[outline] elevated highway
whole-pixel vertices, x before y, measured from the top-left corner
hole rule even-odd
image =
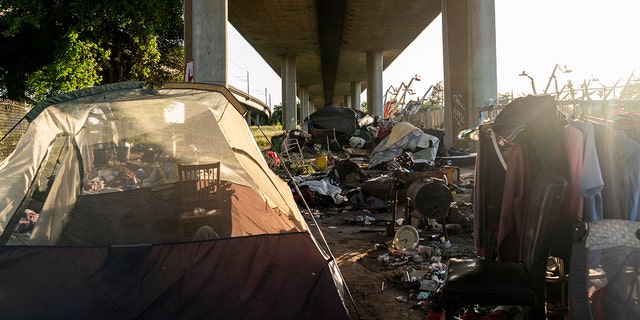
[[[367,73],[366,52],[380,52],[382,56],[382,69],[388,67],[401,53],[441,12],[441,0],[407,0],[383,1],[359,0],[324,0],[312,1],[278,0],[269,1],[255,0],[234,0],[228,2],[229,21],[263,58],[276,73],[282,74],[282,55],[295,55],[296,80],[297,86],[307,86],[310,100],[319,107],[344,103],[344,96],[351,96],[351,82],[362,83],[361,90],[366,89]]]
[[[497,99],[495,43],[495,0],[246,0],[185,0],[185,59],[195,61],[195,81],[226,84],[226,22],[230,22],[267,63],[282,78],[283,127],[287,130],[294,129],[300,121],[296,114],[296,98],[300,100],[302,120],[316,109],[329,105],[360,106],[360,95],[366,89],[368,114],[382,116],[383,102],[382,73],[422,31],[430,25],[438,15],[442,14],[445,103],[445,130],[449,132],[447,146],[452,144],[452,137],[478,121],[478,110],[486,101]]]
[[[258,98],[247,93],[236,87],[228,85],[228,89],[249,112],[251,116],[258,119],[261,123],[263,122],[259,120],[265,120],[271,116],[271,111],[269,107],[266,103],[262,101]]]

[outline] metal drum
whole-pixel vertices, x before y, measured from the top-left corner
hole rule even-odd
[[[413,209],[418,211],[424,218],[440,218],[444,219],[448,214],[453,198],[451,191],[445,184],[437,180],[428,178],[424,178],[411,183],[407,190],[407,197],[410,199]]]

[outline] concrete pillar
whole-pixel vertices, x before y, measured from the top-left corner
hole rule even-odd
[[[315,104],[313,100],[309,100],[309,115],[315,112],[316,111],[317,111]]]
[[[351,102],[351,97],[349,95],[345,95],[343,96],[344,106],[348,108],[353,108],[353,106]]]
[[[369,51],[366,53],[367,81],[367,100],[368,114],[374,116],[382,116],[383,114],[382,85],[383,81],[382,73],[383,75],[383,59],[381,51]]]
[[[480,119],[479,112],[483,104],[491,100],[497,100],[496,50],[495,37],[495,0],[441,0],[442,10],[443,38],[445,125],[445,146],[450,147],[468,148],[475,152],[476,144],[458,140],[457,136],[460,131],[466,130],[478,124]]]
[[[185,0],[185,55],[186,63],[193,59],[193,81],[197,82],[210,83],[227,86],[227,27],[228,9],[226,0],[214,0],[210,1],[198,0]]]
[[[282,56],[281,68],[282,90],[283,124],[283,129],[288,131],[296,129],[297,125],[296,98],[296,56],[292,54],[286,54]]]
[[[299,94],[300,106],[301,109],[300,114],[301,119],[300,120],[301,124],[310,114],[309,105],[309,94],[308,87],[306,86],[300,86],[298,93]]]
[[[352,108],[357,109],[359,110],[361,105],[361,83],[359,82],[354,81],[352,82],[351,83],[351,100]]]

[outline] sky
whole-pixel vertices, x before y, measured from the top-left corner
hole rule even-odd
[[[595,88],[596,84],[610,86],[620,79],[623,84],[636,67],[640,76],[640,39],[637,23],[640,18],[640,1],[632,0],[495,0],[497,84],[499,94],[511,93],[516,97],[533,93],[530,79],[519,75],[524,71],[532,78],[538,93],[543,92],[556,64],[572,72],[565,73],[558,70],[555,74],[560,88],[570,80],[575,85],[580,84],[585,80],[594,79],[589,88]],[[424,95],[430,86],[443,79],[442,20],[438,16],[383,72],[383,91],[392,86],[396,87],[403,83],[407,84],[414,75],[420,75],[420,80],[412,83],[415,94],[406,98],[414,100]],[[228,42],[228,83],[245,91],[249,88],[251,94],[266,101],[271,106],[281,104],[281,79],[231,25]],[[366,101],[366,90],[362,96],[362,102]],[[555,91],[552,82],[548,92]]]

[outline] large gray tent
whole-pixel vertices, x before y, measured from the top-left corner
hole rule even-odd
[[[269,169],[244,120],[244,110],[225,87],[205,84],[183,83],[162,84],[120,83],[77,91],[47,100],[33,108],[26,118],[31,123],[13,153],[0,163],[0,280],[3,288],[0,297],[0,315],[9,319],[347,319],[348,314],[344,304],[342,277],[324,242],[316,241],[299,211],[288,186]],[[222,186],[220,207],[212,212],[208,223],[220,237],[197,242],[178,233],[180,214],[177,165],[220,162]],[[28,220],[34,213],[39,215],[36,222]]]
[[[353,133],[358,127],[359,112],[354,109],[337,106],[325,106],[314,112],[309,116],[313,128],[324,129],[330,129],[334,128],[336,132],[347,133]]]

